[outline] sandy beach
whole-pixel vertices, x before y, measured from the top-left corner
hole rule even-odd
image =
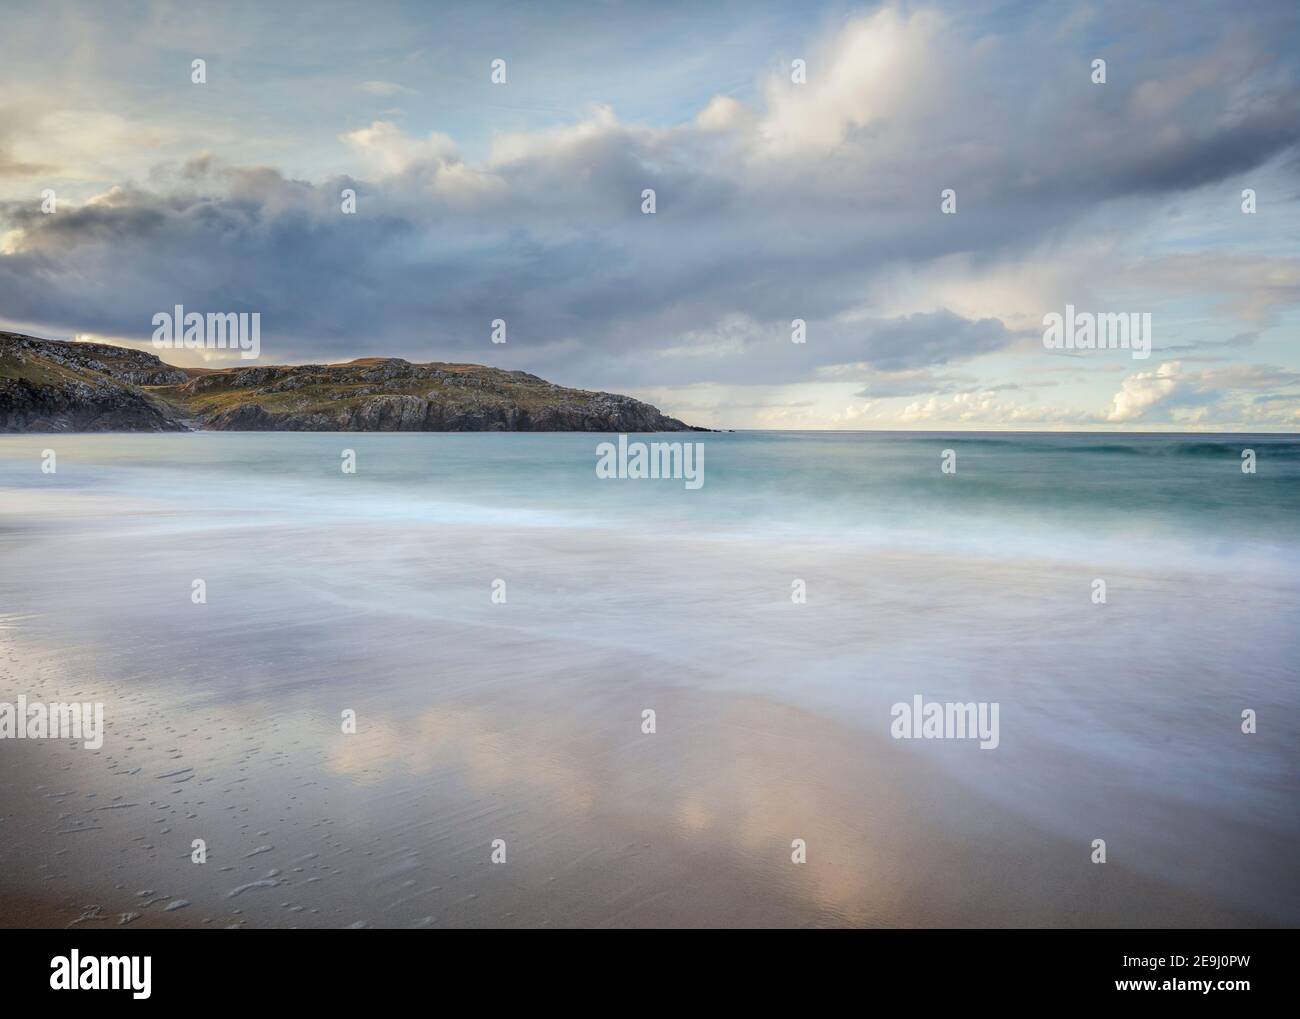
[[[1162,574],[1134,562],[1108,571],[1120,610],[1104,618],[1077,611],[1080,567],[1065,560],[1000,557],[750,536],[729,526],[609,528],[512,519],[429,523],[384,501],[316,494],[299,478],[256,486],[242,501],[201,472],[183,499],[125,466],[112,472],[129,489],[11,490],[0,534],[7,569],[0,581],[0,699],[103,702],[107,727],[100,750],[67,740],[4,740],[0,809],[0,924],[7,926],[1280,926],[1296,921],[1294,758],[1280,678],[1295,590],[1282,574],[1212,575],[1191,559]],[[890,706],[918,694],[1001,703],[1000,745],[891,739]],[[1245,745],[1234,721],[1243,695],[1271,724]],[[1236,645],[1284,649],[1243,666],[1224,638]],[[219,519],[188,514],[189,498],[223,503]],[[809,602],[791,602],[791,577],[806,579]],[[207,602],[191,601],[192,578],[205,577]],[[1090,860],[1095,838],[1107,839],[1106,864]],[[793,840],[804,840],[807,863],[792,863]],[[509,585],[504,604],[490,597],[496,579]],[[343,732],[343,712],[356,712],[356,733]],[[194,839],[204,841],[207,862],[193,862]],[[642,732],[644,710],[655,711],[655,732]]]

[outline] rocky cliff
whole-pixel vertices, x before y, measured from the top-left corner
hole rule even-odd
[[[153,431],[177,431],[185,429],[170,408],[147,396],[145,386],[183,383],[189,375],[146,353],[110,345],[43,340],[11,333],[0,333],[0,432]]]

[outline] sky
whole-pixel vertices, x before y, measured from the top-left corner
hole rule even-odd
[[[526,369],[560,385],[629,393],[695,425],[771,429],[1300,430],[1300,3],[1117,2],[661,3],[0,2],[0,328],[52,337],[150,346],[159,311],[258,312],[263,363],[319,363],[382,355]],[[1150,351],[1047,349],[1045,316],[1083,313],[1150,315]],[[166,351],[171,363],[237,366],[229,351]],[[492,343],[494,319],[506,322],[506,343]]]

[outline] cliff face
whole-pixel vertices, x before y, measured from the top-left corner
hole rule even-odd
[[[149,397],[140,387],[185,381],[187,374],[146,353],[102,344],[87,344],[41,340],[9,333],[0,333],[0,432],[161,431],[185,430],[172,411]]]
[[[399,359],[369,358],[338,365],[250,366],[198,373],[168,366],[151,354],[107,345],[67,343],[0,333],[0,431],[181,430],[188,428],[226,430],[363,431],[569,431],[618,432],[681,431],[690,427],[649,405],[622,395],[561,388],[530,374],[471,365],[439,363],[415,364]]]

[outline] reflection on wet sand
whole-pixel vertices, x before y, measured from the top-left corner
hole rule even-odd
[[[111,925],[119,922],[203,925],[862,925],[1124,923],[1134,919],[1175,924],[1249,922],[1253,919],[1128,873],[1123,867],[1092,868],[1084,853],[954,789],[950,779],[883,743],[796,710],[754,697],[721,697],[637,684],[635,702],[656,704],[658,732],[642,735],[636,710],[594,726],[586,709],[537,717],[506,703],[496,708],[433,704],[415,713],[363,706],[355,735],[344,735],[330,712],[277,713],[259,701],[206,710],[189,725],[175,725],[176,706],[100,686],[119,731],[104,751],[92,754],[66,743],[25,746],[12,762],[5,800],[6,909],[27,908],[9,921]],[[490,843],[500,837],[509,849],[505,866],[490,863]],[[189,862],[193,837],[206,838],[208,863]],[[805,839],[809,863],[792,864],[790,843]],[[9,641],[6,658],[39,659]]]

